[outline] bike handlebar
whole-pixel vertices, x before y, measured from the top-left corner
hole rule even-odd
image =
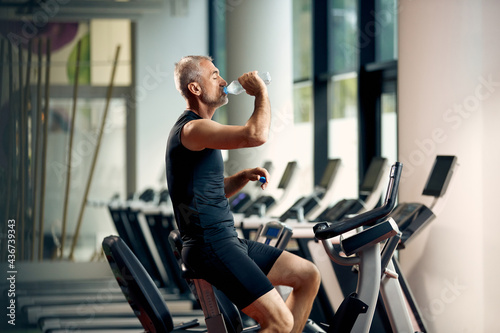
[[[342,221],[334,221],[329,226],[327,222],[322,222],[315,225],[313,229],[315,234],[315,237],[320,240],[331,238],[357,228],[364,225],[374,223],[390,214],[395,206],[400,177],[402,172],[403,164],[399,162],[395,162],[391,168],[390,176],[384,204],[382,206]]]

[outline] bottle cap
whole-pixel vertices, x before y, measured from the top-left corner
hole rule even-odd
[[[224,88],[223,86],[223,90],[226,95],[228,94],[227,87],[226,85]]]
[[[266,177],[262,176],[261,176],[259,180],[260,182],[264,184],[265,182],[266,184]]]

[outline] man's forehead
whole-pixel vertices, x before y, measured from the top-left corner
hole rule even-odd
[[[218,72],[218,71],[217,67],[213,64],[214,63],[208,60],[204,59],[203,59],[201,63],[202,67],[210,74],[211,74],[214,72]]]

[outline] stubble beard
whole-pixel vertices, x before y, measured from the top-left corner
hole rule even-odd
[[[201,101],[205,104],[209,106],[214,108],[218,108],[228,103],[228,98],[226,94],[222,93],[219,97],[214,98],[210,98],[207,94],[202,94],[201,97]]]

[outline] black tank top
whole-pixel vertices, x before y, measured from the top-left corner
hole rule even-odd
[[[206,243],[225,238],[237,236],[234,226],[234,222],[224,190],[224,168],[222,156],[220,150],[206,149],[199,151],[192,151],[183,146],[181,142],[181,132],[184,125],[190,121],[202,118],[192,111],[185,111],[177,120],[170,133],[167,144],[166,157],[166,172],[168,187],[173,206],[176,221],[185,245]]]

